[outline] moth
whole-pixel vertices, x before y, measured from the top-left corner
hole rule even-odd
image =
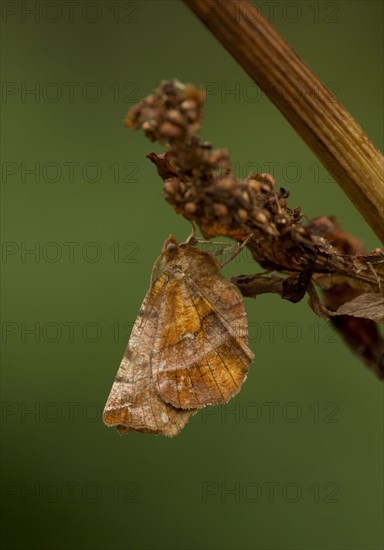
[[[205,406],[225,403],[240,390],[254,355],[248,346],[248,329],[246,313],[242,297],[235,285],[220,275],[220,263],[217,257],[196,247],[196,238],[179,244],[172,234],[163,244],[162,251],[153,268],[150,287],[139,311],[124,355],[104,409],[103,419],[106,426],[115,426],[120,434],[135,431],[173,436],[179,433],[191,415]]]

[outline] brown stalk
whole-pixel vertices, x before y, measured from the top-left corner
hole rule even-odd
[[[232,55],[282,113],[347,195],[380,239],[384,243],[384,167],[383,156],[375,147],[354,119],[306,65],[284,41],[278,33],[248,0],[183,0],[189,7]]]

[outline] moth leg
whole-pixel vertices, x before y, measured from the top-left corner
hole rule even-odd
[[[196,237],[196,227],[193,221],[191,220],[187,220],[191,223],[192,227],[192,230],[191,234],[187,237],[186,241],[183,243],[181,244],[193,246],[198,243],[198,241]]]
[[[197,244],[203,244],[220,245],[224,245],[228,247],[232,246],[234,246],[227,242],[219,241],[208,240],[198,239],[197,242]]]
[[[213,253],[213,256],[218,257],[216,256],[221,256],[221,255],[230,251],[234,248],[233,247],[232,245],[228,245],[230,246],[220,248],[219,250]]]
[[[237,248],[225,261],[220,264],[220,269],[221,269],[235,258],[242,250],[254,236],[251,232],[244,240],[241,244],[239,244]]]

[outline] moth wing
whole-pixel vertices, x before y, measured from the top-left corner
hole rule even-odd
[[[152,357],[152,370],[157,391],[162,399],[175,407],[183,409],[198,409],[210,404],[225,403],[238,392],[246,376],[253,354],[248,347],[248,331],[246,313],[241,295],[234,285],[219,275],[202,278],[197,283],[187,277],[171,279],[158,320],[158,332]]]
[[[116,426],[119,433],[125,433],[133,430],[143,432],[161,434],[169,436],[176,435],[184,426],[193,412],[178,410],[170,404],[164,402],[158,394],[155,388],[151,372],[150,358],[155,344],[160,306],[164,296],[167,292],[167,275],[163,274],[153,283],[146,296],[141,307],[131,333],[127,347],[105,406],[103,414],[104,423],[108,426]]]

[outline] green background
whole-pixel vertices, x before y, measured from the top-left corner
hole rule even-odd
[[[209,83],[202,137],[230,150],[237,171],[243,175],[256,164],[267,173],[272,162],[277,183],[291,189],[290,206],[300,205],[307,216],[332,214],[370,250],[379,245],[378,239],[273,105],[250,84],[250,79],[180,1],[155,1],[74,3],[73,18],[63,2],[4,2],[2,33],[3,96],[2,101],[2,192],[3,284],[2,307],[2,461],[3,547],[9,549],[159,550],[164,549],[376,550],[383,547],[382,495],[383,387],[331,330],[326,322],[316,318],[304,301],[294,305],[269,294],[247,302],[251,344],[256,357],[241,393],[226,406],[213,408],[193,417],[180,435],[172,439],[134,433],[120,438],[99,419],[135,317],[148,287],[151,268],[168,233],[184,240],[190,228],[162,199],[160,179],[144,154],[162,149],[123,127],[122,121],[129,106],[144,97],[164,79],[176,77],[196,84]],[[256,3],[277,29],[344,104],[378,147],[382,147],[382,69],[383,3],[368,0],[328,2],[279,2],[271,13],[271,2]],[[226,275],[257,270],[245,256],[224,269]],[[38,176],[24,172],[37,164]],[[25,92],[36,85],[36,96]],[[25,13],[37,5],[37,15]],[[36,254],[26,254],[35,245]]]

